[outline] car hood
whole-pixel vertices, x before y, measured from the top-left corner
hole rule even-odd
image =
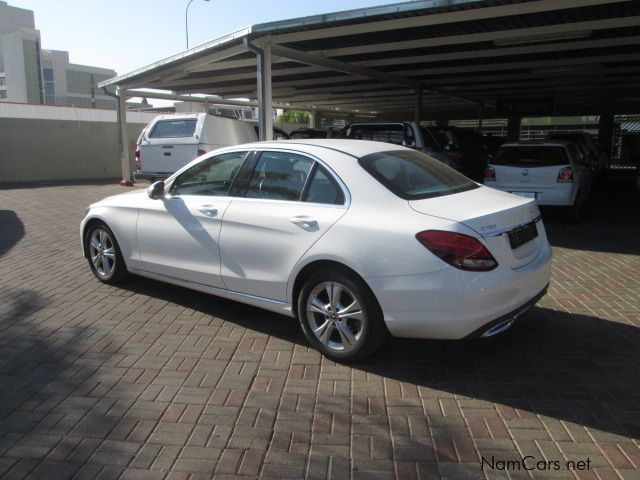
[[[91,204],[91,207],[108,206],[115,206],[120,205],[133,206],[140,200],[147,197],[146,189],[135,189],[130,191],[129,191],[115,195],[109,196]]]

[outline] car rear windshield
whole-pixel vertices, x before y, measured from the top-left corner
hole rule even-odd
[[[365,170],[395,195],[407,200],[415,200],[448,195],[478,188],[477,184],[466,177],[435,159],[416,151],[403,150],[374,153],[360,158],[359,163]]]
[[[149,136],[151,138],[171,138],[190,137],[194,135],[197,122],[197,119],[186,119],[181,120],[163,120],[156,123]]]
[[[495,165],[525,167],[538,167],[562,165],[570,164],[566,154],[565,148],[560,146],[515,146],[513,147],[502,147],[499,149],[491,163]]]

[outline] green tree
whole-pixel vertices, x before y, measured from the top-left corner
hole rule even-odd
[[[276,122],[280,124],[308,124],[309,120],[309,113],[304,111],[294,110],[285,110],[282,114],[277,117]]]

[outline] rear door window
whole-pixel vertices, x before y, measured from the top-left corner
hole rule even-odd
[[[149,134],[149,138],[176,138],[193,137],[197,123],[197,119],[185,119],[179,120],[164,120],[158,121]]]
[[[523,167],[539,167],[565,165],[569,163],[565,148],[560,146],[515,146],[513,147],[502,147],[499,149],[491,163],[495,165]]]
[[[419,152],[405,150],[374,153],[360,158],[359,163],[365,170],[394,194],[406,200],[418,200],[457,193],[478,188],[477,184],[461,174],[438,161]]]
[[[343,205],[345,201],[344,193],[334,178],[329,174],[325,168],[318,164],[316,164],[312,177],[301,199],[305,202],[339,205]]]

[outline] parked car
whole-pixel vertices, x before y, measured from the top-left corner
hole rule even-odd
[[[129,272],[231,299],[297,318],[309,343],[333,360],[356,360],[379,348],[387,333],[401,337],[454,339],[495,335],[509,327],[515,318],[545,294],[550,276],[551,251],[535,201],[479,185],[430,157],[408,148],[365,141],[321,139],[255,143],[217,150],[195,160],[164,181],[155,183],[147,189],[109,197],[91,205],[80,227],[83,251],[94,274],[102,282],[112,284],[122,280]]]
[[[434,158],[451,167],[456,168],[456,164],[444,150],[443,146],[436,139],[430,131],[415,122],[358,122],[348,125],[345,129],[344,138],[378,141],[403,146],[417,150],[426,154]]]
[[[302,129],[298,129],[291,131],[290,136],[291,139],[304,139],[323,138],[327,138],[328,134],[327,130],[322,129],[308,128],[304,128]]]
[[[160,115],[150,122],[143,130],[138,138],[135,159],[136,172],[134,178],[154,180],[167,177],[197,157],[207,152],[221,147],[256,141],[258,137],[251,125],[244,121],[202,113]]]
[[[431,130],[437,140],[443,147],[453,161],[457,170],[461,172],[469,178],[479,183],[484,182],[484,173],[488,163],[489,157],[485,145],[485,140],[481,133],[471,129],[454,127],[437,127]]]
[[[589,162],[579,151],[575,143],[559,140],[548,140],[541,142],[526,142],[508,143],[501,146],[485,172],[485,184],[497,189],[534,199],[539,205],[564,207],[570,220],[577,220],[580,212],[590,195],[592,183],[592,175]]]
[[[593,136],[587,132],[580,132],[562,133],[552,132],[547,135],[550,140],[561,140],[570,141],[582,146],[587,150],[593,174],[598,178],[602,178],[607,173],[609,158],[598,145]]]

